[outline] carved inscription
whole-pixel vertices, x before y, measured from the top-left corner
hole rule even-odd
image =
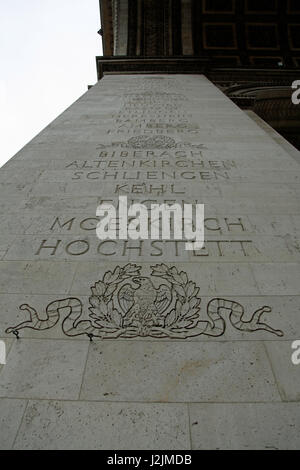
[[[66,254],[71,257],[82,257],[89,253],[96,257],[100,256],[109,258],[114,257],[126,257],[131,254],[140,257],[160,258],[164,259],[166,252],[175,259],[185,255],[185,240],[139,240],[134,242],[123,240],[105,240],[100,243],[95,234],[99,218],[92,215],[90,217],[68,216],[55,216],[46,228],[50,235],[37,242],[34,255],[38,257],[59,257]],[[246,218],[229,216],[227,217],[206,217],[204,223],[206,238],[203,249],[190,252],[190,256],[200,259],[202,257],[219,259],[229,257],[233,255],[248,258],[254,255],[258,256],[260,252],[251,238],[247,236],[249,224]],[[141,203],[147,206],[159,202],[155,199],[150,200],[142,200]],[[59,235],[72,235],[73,239],[59,238]],[[112,203],[115,201],[108,199],[102,199],[100,203]],[[177,200],[168,200],[164,203],[171,205]],[[138,201],[132,199],[132,204]],[[182,205],[188,202],[182,201]]]
[[[272,311],[271,307],[264,306],[255,311],[249,320],[245,320],[245,313],[243,305],[235,301],[222,298],[211,299],[206,308],[206,319],[201,316],[201,306],[200,289],[194,281],[190,280],[187,273],[179,270],[174,266],[162,264],[151,267],[151,273],[141,273],[143,267],[128,263],[125,267],[117,266],[114,271],[107,271],[101,280],[97,281],[91,288],[91,295],[89,299],[89,307],[84,312],[82,300],[75,298],[68,298],[54,301],[47,306],[46,313],[43,317],[32,307],[27,304],[20,305],[20,310],[28,312],[28,320],[7,329],[6,334],[15,334],[18,338],[20,330],[29,329],[39,331],[49,330],[57,325],[63,315],[62,328],[63,333],[69,337],[86,336],[91,339],[95,338],[108,339],[143,337],[182,339],[199,336],[220,337],[226,332],[227,324],[224,318],[228,316],[231,327],[241,332],[252,333],[260,331],[264,331],[279,337],[283,337],[283,332],[273,328],[263,321],[264,315]]]

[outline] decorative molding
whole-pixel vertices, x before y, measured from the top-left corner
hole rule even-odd
[[[297,12],[291,14],[292,3],[287,1],[285,5],[278,1],[246,0],[221,2],[217,0],[100,0],[102,21],[104,32],[104,55],[145,57],[208,56],[218,66],[247,66],[251,63],[257,67],[290,67],[297,66],[300,47],[300,35],[299,31],[300,17]],[[114,46],[113,52],[109,46],[112,42]],[[226,52],[227,59],[224,58],[222,52]]]
[[[113,12],[114,48],[114,56],[127,56],[128,38],[128,0],[112,0],[113,8]]]
[[[192,0],[181,0],[182,22],[181,28],[182,40],[182,51],[183,55],[193,55],[194,53],[193,45],[192,26]]]
[[[205,318],[201,318],[201,306],[200,289],[195,282],[190,280],[187,273],[179,270],[174,266],[163,264],[152,266],[150,274],[141,274],[142,266],[128,263],[125,267],[117,266],[114,271],[107,271],[101,280],[97,281],[91,288],[91,294],[89,301],[88,314],[83,312],[83,304],[81,300],[73,297],[55,301],[49,304],[46,309],[46,318],[42,319],[37,311],[27,304],[21,305],[20,310],[29,312],[29,320],[7,329],[6,333],[19,337],[19,332],[25,329],[43,331],[51,329],[58,325],[63,311],[68,312],[62,322],[62,332],[69,337],[87,336],[90,340],[94,338],[109,339],[124,339],[153,337],[151,338],[185,339],[199,336],[220,337],[225,334],[227,325],[224,317],[229,314],[229,324],[235,329],[244,333],[251,333],[262,331],[281,337],[284,335],[282,331],[274,329],[263,321],[262,316],[272,311],[271,307],[264,306],[255,311],[249,321],[245,320],[245,313],[243,305],[235,301],[221,298],[212,298],[207,305]]]

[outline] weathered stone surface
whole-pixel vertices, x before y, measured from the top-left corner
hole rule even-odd
[[[81,399],[89,400],[106,401],[177,402],[235,402],[276,401],[280,399],[265,353],[261,344],[248,342],[242,343],[198,343],[196,347],[191,343],[166,343],[162,344],[152,343],[133,342],[129,344],[121,342],[112,342],[101,345],[97,343],[91,346],[81,393]]]
[[[285,450],[298,450],[300,443],[299,433],[298,431],[300,416],[300,405],[291,403],[287,404],[264,404],[202,404],[189,406],[190,413],[192,440],[192,449],[197,450],[213,450],[217,449],[230,450],[274,450],[278,449]]]
[[[291,358],[296,349],[292,349],[292,341],[285,341],[279,345],[277,341],[273,341],[266,343],[267,351],[278,387],[280,393],[284,402],[300,402],[300,382],[299,365],[293,364]]]
[[[0,399],[0,450],[11,450],[12,447],[19,428],[20,427],[22,418],[26,408],[27,402],[24,400],[20,400]]]
[[[133,449],[246,448],[298,448],[299,440],[295,431],[299,418],[299,367],[291,364],[292,342],[300,338],[299,292],[300,220],[299,188],[300,166],[286,145],[237,107],[203,76],[194,75],[108,75],[59,117],[3,167],[0,174],[0,337],[6,340],[9,352],[7,364],[0,369],[0,408],[7,431],[1,435],[0,447],[23,449],[71,449],[80,446],[85,449]],[[187,252],[182,241],[99,241],[95,234],[97,206],[103,202],[117,204],[119,196],[126,195],[129,203],[205,204],[205,247],[200,252]],[[130,315],[131,308],[140,312],[140,317]],[[27,399],[30,400],[19,430]],[[146,321],[150,309],[152,317]]]
[[[79,396],[83,371],[86,359],[88,347],[88,343],[76,341],[72,342],[64,341],[38,340],[31,341],[25,339],[15,343],[9,355],[7,364],[1,373],[0,394],[1,397],[56,399],[65,399],[76,400]]]
[[[260,293],[264,295],[299,295],[299,287],[300,265],[295,263],[269,263],[267,264],[253,264],[252,267],[253,273],[259,287]]]
[[[56,263],[36,261],[27,262],[17,261],[12,262],[6,261],[2,261],[0,265],[1,266],[0,281],[0,293],[13,293],[36,294],[50,293],[63,294],[67,293],[70,288],[76,267],[73,263]]]
[[[31,401],[28,407],[14,447],[15,449],[70,450],[74,449],[101,450],[115,449],[122,450],[143,450],[147,448],[157,450],[190,450],[188,416],[187,405],[161,404],[119,404],[79,402],[69,402],[47,401],[43,402]]]

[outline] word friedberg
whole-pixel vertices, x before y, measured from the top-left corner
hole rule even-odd
[[[204,243],[204,204],[195,204],[195,211],[193,211],[193,204],[184,204],[183,207],[179,204],[167,205],[169,204],[151,204],[151,208],[149,212],[146,205],[136,203],[128,206],[128,201],[126,196],[120,196],[117,210],[113,204],[106,204],[102,203],[97,209],[96,215],[102,219],[98,224],[96,229],[97,237],[101,240],[116,240],[118,235],[120,240],[161,240],[171,240],[171,227],[175,240],[182,240],[184,233],[184,238],[188,241],[185,246],[186,250],[190,251],[195,250],[202,250]],[[171,221],[172,214],[173,216],[173,228]],[[150,231],[149,228],[149,220],[150,222]]]
[[[139,468],[142,463],[150,463],[150,467],[160,466],[161,467],[169,465],[192,465],[192,455],[180,455],[176,454],[172,455],[161,454],[153,455],[146,459],[141,457],[133,457],[127,456],[123,457],[116,454],[113,456],[109,457],[107,461],[108,465],[125,465],[130,466],[134,468]]]

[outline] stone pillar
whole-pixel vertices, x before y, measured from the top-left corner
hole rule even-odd
[[[128,32],[128,0],[113,0],[113,17],[114,39],[114,56],[127,56]]]
[[[192,28],[192,0],[182,0],[181,10],[182,14],[182,51],[183,55],[193,55],[194,53],[193,45]]]
[[[1,434],[0,447],[30,448],[151,449],[270,448],[299,448],[299,433],[293,432],[299,421],[300,371],[292,362],[292,341],[300,338],[299,291],[299,241],[300,213],[298,184],[300,175],[299,165],[286,150],[202,75],[107,75],[33,140],[1,170],[0,303],[0,336],[6,343],[8,352],[7,363],[0,371],[0,410],[6,432]],[[205,246],[200,252],[185,251],[185,241],[163,240],[99,240],[96,236],[96,210],[100,202],[118,204],[119,196],[128,196],[128,203],[205,204]]]

